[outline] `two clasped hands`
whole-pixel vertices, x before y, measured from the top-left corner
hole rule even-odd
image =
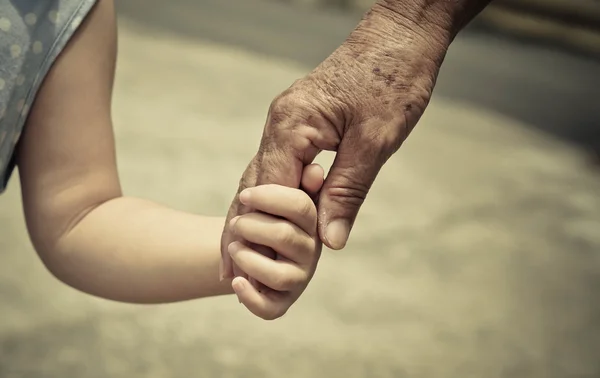
[[[272,102],[259,149],[244,173],[227,218],[221,242],[221,279],[234,277],[232,285],[240,301],[254,314],[265,319],[281,317],[298,298],[312,277],[320,255],[321,242],[337,251],[345,246],[358,211],[383,164],[398,150],[422,115],[429,102],[440,67],[450,44],[459,30],[487,5],[490,0],[379,0],[348,38],[338,49],[307,76],[297,81]],[[324,181],[322,168],[311,164],[319,152],[324,150],[336,151],[335,160]]]
[[[124,195],[119,179],[112,126],[111,101],[117,54],[117,28],[113,1],[78,0],[52,1],[47,8],[58,7],[63,15],[87,15],[82,23],[59,29],[70,31],[68,43],[54,35],[57,58],[35,93],[33,82],[18,84],[16,78],[38,64],[36,54],[24,57],[13,54],[2,68],[13,73],[5,88],[36,95],[26,119],[20,103],[11,108],[14,116],[0,126],[18,137],[9,139],[19,146],[12,153],[19,170],[24,211],[30,239],[41,260],[52,274],[67,285],[90,295],[127,303],[168,303],[234,293],[252,313],[267,320],[281,317],[304,291],[315,271],[323,244],[339,251],[346,243],[358,212],[383,164],[401,147],[428,105],[442,61],[453,38],[490,0],[378,0],[344,43],[308,75],[292,84],[271,103],[259,149],[246,168],[222,229],[223,219],[180,211],[148,200]],[[336,151],[335,161],[326,176],[322,168],[311,163],[322,150]],[[9,33],[26,42],[30,39],[24,28],[14,28]],[[0,47],[9,45],[11,39],[0,39]],[[13,10],[11,1],[2,5]],[[13,119],[22,120],[23,125],[14,124]]]

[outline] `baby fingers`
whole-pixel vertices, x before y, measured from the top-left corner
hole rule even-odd
[[[231,222],[230,226],[233,233],[240,238],[255,244],[269,247],[281,255],[292,261],[302,265],[311,263],[315,256],[317,249],[315,244],[319,242],[314,239],[293,223],[262,213],[250,213],[234,218]]]
[[[264,291],[259,291],[246,279],[242,277],[236,277],[232,282],[232,286],[240,302],[251,312],[255,315],[265,320],[274,320],[284,315],[293,303],[294,301],[290,293],[271,291],[269,288]]]
[[[316,236],[317,214],[315,205],[310,197],[303,191],[277,185],[262,185],[260,186],[246,189],[240,193],[240,200],[244,205],[256,210],[286,219],[300,228],[312,236]]]
[[[234,242],[229,245],[228,251],[236,265],[248,275],[261,283],[271,289],[280,292],[295,291],[299,289],[303,289],[307,284],[309,280],[308,273],[290,261],[282,260],[274,260],[238,242]]]

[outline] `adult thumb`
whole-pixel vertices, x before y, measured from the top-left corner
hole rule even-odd
[[[340,143],[335,159],[326,179],[320,194],[318,205],[319,223],[319,232],[321,240],[331,249],[340,250],[345,246],[357,215],[376,177],[385,161],[380,153],[366,146],[356,146],[362,141],[352,138]]]

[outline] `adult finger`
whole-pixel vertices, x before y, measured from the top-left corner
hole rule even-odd
[[[322,125],[325,121],[314,111],[304,107],[300,97],[290,95],[291,91],[287,91],[273,100],[270,107],[258,155],[257,185],[276,184],[299,189],[304,166],[310,164],[321,150],[313,143],[330,135],[322,130],[328,130]],[[309,119],[312,124],[307,124]]]
[[[344,247],[348,239],[350,232],[360,208],[364,201],[380,169],[394,150],[376,138],[368,138],[363,135],[345,135],[339,147],[333,164],[327,176],[319,197],[318,207],[319,223],[319,232],[322,240],[329,248],[338,250]]]
[[[318,164],[315,163],[308,165],[304,168],[301,180],[301,188],[310,196],[314,203],[317,200],[319,191],[320,191],[324,183],[324,169]]]

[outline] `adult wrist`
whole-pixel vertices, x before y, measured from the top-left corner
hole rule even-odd
[[[465,26],[493,0],[377,0],[373,9],[379,12],[385,13],[390,17],[394,18],[400,22],[410,21],[422,25],[424,31],[440,37],[446,37],[450,43],[459,31]]]
[[[451,24],[447,21],[448,17],[424,5],[425,0],[410,0],[388,1],[378,0],[362,20],[346,42],[347,47],[366,49],[380,55],[382,59],[390,58],[399,60],[408,53],[414,57],[420,56],[422,61],[428,61],[433,63],[432,69],[437,70],[441,64],[454,35]],[[406,5],[401,10],[400,4]]]
[[[411,32],[416,36],[440,46],[442,48],[447,48],[456,34],[452,15],[447,12],[446,5],[447,1],[443,0],[439,1],[423,0],[377,0],[368,14],[365,18],[384,18],[394,23],[397,27]]]

